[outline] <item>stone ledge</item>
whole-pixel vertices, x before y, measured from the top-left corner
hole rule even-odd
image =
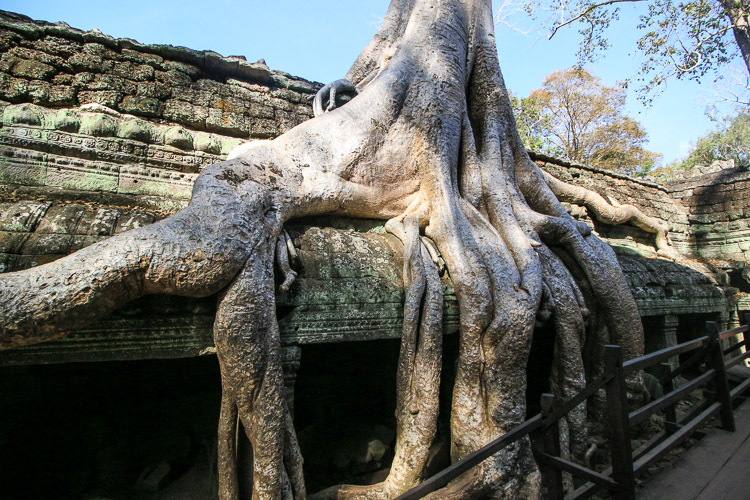
[[[267,83],[273,81],[283,87],[291,83],[296,91],[313,94],[323,85],[280,72],[272,72],[263,60],[249,64],[243,56],[232,56],[226,57],[212,51],[200,51],[180,46],[152,44],[143,44],[131,39],[118,39],[102,33],[98,30],[84,31],[74,28],[63,22],[52,23],[44,21],[36,21],[24,15],[0,10],[0,28],[8,29],[30,39],[38,39],[45,35],[51,35],[80,42],[97,43],[113,49],[121,50],[125,49],[158,56],[193,65],[208,73],[220,73],[224,76],[250,82]]]
[[[343,342],[397,338],[401,335],[404,293],[402,287],[400,245],[392,236],[383,233],[379,221],[333,220],[340,228],[320,227],[323,217],[289,223],[287,229],[299,254],[299,261],[293,265],[300,275],[289,293],[277,296],[277,307],[282,343],[288,346],[305,344]],[[166,296],[148,296],[137,300],[103,320],[66,338],[43,344],[0,353],[0,365],[41,364],[80,361],[100,361],[189,357],[212,353],[212,329],[215,306],[214,298],[194,299]],[[696,270],[665,260],[620,256],[620,261],[642,316],[689,314],[695,312],[722,312],[727,310],[727,301],[720,287]],[[38,202],[26,206],[27,218],[15,221],[16,233],[22,229],[34,236],[34,231],[63,231],[69,229],[61,221],[68,212],[46,208],[53,220],[48,220]],[[448,276],[443,279],[445,299],[443,328],[447,335],[459,329],[458,305]],[[91,232],[91,227],[79,223],[74,232]],[[13,223],[12,214],[8,215],[0,221],[7,225]],[[115,222],[110,221],[109,235],[115,232]],[[83,215],[80,220],[96,221]]]

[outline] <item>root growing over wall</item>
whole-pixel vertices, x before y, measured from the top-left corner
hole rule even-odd
[[[458,460],[525,420],[526,367],[537,315],[551,317],[556,330],[552,389],[564,398],[585,384],[585,367],[597,362],[586,358],[587,315],[599,314],[607,328],[595,343],[620,343],[627,358],[643,353],[643,334],[638,311],[612,250],[566,213],[558,199],[577,195],[609,221],[632,219],[637,226],[655,227],[637,215],[623,216],[589,195],[577,193],[543,173],[529,158],[519,138],[498,62],[489,0],[392,0],[383,25],[343,80],[328,86],[317,117],[275,139],[247,147],[231,160],[211,166],[201,174],[188,207],[164,221],[119,235],[44,266],[0,276],[0,348],[10,348],[57,338],[113,310],[123,302],[151,292],[201,296],[220,293],[214,336],[221,368],[223,393],[219,431],[220,498],[239,499],[236,422],[241,422],[253,451],[253,499],[304,498],[303,463],[284,398],[273,282],[274,261],[278,262],[287,289],[295,276],[288,264],[289,244],[281,228],[290,218],[323,213],[382,219],[404,245],[405,318],[398,372],[396,455],[387,480],[369,487],[338,486],[320,493],[322,498],[391,498],[422,481],[429,447],[435,437],[440,373],[442,296],[435,253],[440,252],[453,282],[460,311],[460,346],[451,414],[451,457]],[[430,498],[514,498],[539,496],[539,473],[526,440],[492,457]],[[567,421],[573,456],[585,453],[576,447],[585,434],[585,411],[572,414]],[[348,103],[337,107],[337,98],[349,92]],[[630,389],[640,391],[640,381],[634,378]]]

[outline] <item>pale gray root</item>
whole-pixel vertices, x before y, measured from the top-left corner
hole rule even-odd
[[[553,360],[550,376],[550,389],[560,402],[570,400],[586,387],[585,369],[583,362],[583,347],[585,340],[584,318],[579,300],[581,293],[569,272],[554,253],[544,246],[537,250],[541,257],[544,280],[550,291],[549,301],[556,333]],[[587,449],[587,428],[586,407],[585,402],[572,410],[561,423],[564,431],[561,436],[564,458],[574,457],[579,463],[583,463]]]
[[[332,111],[338,107],[336,103],[337,95],[342,93],[349,100],[359,94],[359,90],[349,81],[345,79],[340,79],[326,85],[319,90],[313,100],[313,110],[316,117]]]
[[[262,236],[262,224],[257,224],[272,207],[272,199],[263,187],[247,185],[247,192],[241,193],[220,174],[225,170],[233,170],[238,162],[226,162],[207,169],[196,184],[191,204],[179,213],[165,220],[121,234],[50,263],[21,272],[2,274],[0,281],[0,350],[54,339],[104,316],[128,301],[149,293],[167,293],[191,296],[208,296],[221,290],[241,268],[249,253]]]
[[[222,412],[219,431],[225,433],[233,428],[229,419],[235,415],[240,419],[252,446],[253,478],[253,499],[304,498],[305,492],[302,476],[302,461],[296,440],[289,431],[291,418],[286,404],[281,366],[279,329],[275,317],[275,296],[273,288],[273,258],[278,231],[272,232],[255,248],[246,265],[221,297],[214,327],[214,340],[221,369],[223,397],[222,411],[228,405],[228,409]],[[237,448],[237,444],[231,442],[235,435],[219,435],[220,442],[229,443],[219,457],[219,477],[226,479],[220,484],[219,499],[234,500],[238,498],[236,455],[229,453]]]
[[[288,237],[283,233],[278,238],[276,244],[276,262],[278,267],[283,274],[283,281],[279,288],[282,293],[287,292],[297,277],[297,273],[290,267],[290,257],[288,249],[289,247]]]
[[[199,176],[190,207],[161,223],[124,234],[46,266],[0,277],[0,346],[7,348],[57,337],[144,293],[207,295],[228,287],[221,298],[214,329],[224,392],[219,430],[221,499],[235,499],[238,494],[236,419],[240,419],[253,447],[253,498],[302,498],[301,461],[284,403],[273,285],[274,253],[287,283],[291,279],[290,246],[279,239],[282,225],[290,218],[323,213],[388,220],[415,217],[443,255],[455,287],[461,319],[459,356],[451,410],[452,459],[466,456],[525,420],[526,368],[536,316],[545,286],[561,312],[560,343],[575,349],[574,326],[586,307],[568,278],[543,282],[544,246],[571,259],[559,258],[607,317],[609,341],[622,344],[627,358],[643,353],[642,329],[636,306],[612,250],[569,217],[520,142],[498,64],[490,0],[393,0],[382,27],[346,76],[361,92],[349,103],[302,124],[274,140],[249,144],[234,160],[210,167]],[[399,369],[399,447],[391,481],[399,491],[421,478],[423,454],[434,434],[439,372],[439,282],[432,262],[438,250],[413,243],[417,231],[409,230],[407,262],[411,274],[422,265],[427,277],[413,277],[407,299],[404,343]],[[430,497],[456,499],[539,497],[540,481],[528,439],[515,443]],[[557,353],[564,377],[574,377],[578,353]],[[559,262],[547,256],[548,264],[560,272]],[[424,388],[414,382],[432,380]]]
[[[297,261],[299,257],[295,248],[292,240],[286,230],[283,230],[282,233],[287,246],[287,251],[290,262]]]
[[[648,216],[632,205],[614,205],[608,202],[600,195],[593,191],[566,183],[556,178],[547,172],[543,172],[544,178],[552,191],[560,201],[566,202],[587,207],[599,221],[609,224],[617,225],[629,222],[646,232],[655,234],[655,245],[659,255],[673,260],[677,257],[668,235],[669,227],[666,223]]]
[[[439,389],[442,354],[442,317],[443,297],[439,275],[430,255],[419,236],[419,219],[413,215],[404,217],[403,222],[388,221],[388,230],[402,240],[404,247],[404,261],[403,278],[406,292],[403,329],[397,376],[397,399],[396,408],[397,430],[395,454],[388,476],[384,482],[366,486],[342,485],[331,487],[310,497],[316,499],[391,499],[417,485],[422,480],[429,453],[437,428],[437,414],[439,410]]]

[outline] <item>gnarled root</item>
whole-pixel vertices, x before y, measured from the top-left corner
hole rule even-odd
[[[382,29],[351,70],[350,80],[365,90],[347,106],[307,122],[269,143],[251,146],[240,158],[205,169],[197,181],[190,206],[170,219],[114,238],[46,266],[0,278],[0,347],[11,347],[52,339],[146,292],[205,296],[227,287],[220,301],[214,332],[224,391],[219,429],[221,499],[233,500],[242,494],[237,464],[239,420],[253,447],[253,498],[303,498],[301,459],[284,401],[273,280],[274,253],[284,276],[282,290],[289,287],[295,276],[288,263],[291,248],[279,229],[286,217],[325,213],[386,219],[409,210],[402,227],[407,291],[402,349],[398,370],[397,447],[392,471],[385,483],[367,488],[344,487],[332,490],[333,497],[387,498],[419,481],[434,433],[440,363],[441,299],[436,250],[419,242],[418,221],[443,254],[454,284],[461,319],[460,344],[451,412],[451,459],[460,460],[526,419],[526,368],[543,288],[557,332],[552,387],[563,398],[582,385],[581,327],[586,310],[606,316],[606,330],[594,340],[621,344],[626,359],[643,353],[643,337],[637,308],[613,251],[565,212],[553,191],[564,199],[565,185],[545,176],[527,155],[517,133],[497,60],[490,1],[482,0],[393,0]],[[540,496],[539,475],[528,440],[519,440],[430,497],[434,499],[533,498]],[[568,419],[571,434],[581,435],[582,412]],[[633,222],[654,230],[654,224],[635,213]],[[610,209],[594,198],[591,207],[606,213]],[[628,381],[635,394],[642,386],[636,376]],[[615,209],[609,221],[624,217]]]
[[[277,265],[283,274],[284,279],[279,289],[282,293],[289,291],[290,287],[297,277],[297,273],[291,268],[290,259],[296,253],[292,254],[290,253],[295,251],[293,246],[286,231],[282,231],[276,242],[276,259]]]
[[[568,184],[556,178],[547,172],[543,172],[545,180],[556,197],[561,201],[585,206],[592,211],[595,217],[602,222],[615,225],[631,222],[637,227],[649,233],[655,234],[655,244],[658,255],[674,260],[676,255],[668,235],[669,228],[667,224],[644,214],[637,208],[629,204],[616,206],[606,201],[602,196],[595,192],[582,187]]]
[[[13,348],[58,338],[111,312],[129,301],[146,294],[161,293],[191,296],[208,296],[221,290],[240,270],[249,253],[261,238],[262,221],[272,205],[268,190],[255,183],[245,185],[247,192],[242,195],[220,173],[236,168],[237,162],[225,162],[206,169],[196,185],[191,205],[165,220],[118,235],[50,263],[20,272],[0,275],[0,349]]]
[[[428,250],[420,239],[418,217],[408,216],[401,222],[391,220],[387,226],[391,232],[401,239],[404,245],[404,263],[403,276],[406,293],[402,339],[397,376],[397,404],[396,408],[397,430],[395,456],[388,476],[384,482],[367,486],[356,486],[348,485],[331,487],[311,497],[317,499],[392,499],[422,481],[430,447],[435,437],[439,407],[439,391],[442,350],[442,319],[443,297],[438,271]]]
[[[305,490],[302,475],[302,458],[291,425],[291,418],[285,401],[280,352],[280,337],[275,315],[275,297],[273,287],[273,258],[277,240],[274,231],[267,231],[270,235],[255,248],[246,265],[221,298],[214,327],[214,336],[222,377],[222,408],[219,429],[219,454],[220,500],[235,500],[241,497],[237,467],[236,418],[240,420],[252,447],[253,477],[253,499],[305,498]]]
[[[338,96],[344,99],[344,103],[359,94],[359,90],[356,86],[346,79],[339,79],[324,86],[317,92],[313,102],[313,111],[315,116],[319,116],[325,113],[332,111],[338,107],[336,100]]]
[[[545,283],[550,291],[547,299],[550,303],[556,334],[553,361],[550,378],[550,389],[562,402],[572,398],[586,386],[586,380],[583,359],[583,347],[585,339],[584,311],[588,312],[583,303],[582,295],[570,273],[561,262],[547,247],[543,246],[537,249],[541,259]],[[582,404],[567,414],[562,423],[561,441],[563,439],[563,458],[575,458],[581,464],[585,459],[587,437],[586,406]]]

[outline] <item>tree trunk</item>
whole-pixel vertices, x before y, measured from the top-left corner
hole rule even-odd
[[[750,3],[747,0],[721,0],[721,4],[733,28],[733,33],[741,55],[749,75],[750,73]]]
[[[392,0],[382,27],[346,75],[361,91],[350,103],[298,126],[278,139],[250,145],[235,159],[207,168],[199,178],[189,207],[163,222],[121,235],[44,266],[0,277],[0,346],[7,348],[54,338],[112,310],[123,301],[148,293],[207,295],[222,289],[214,333],[222,374],[223,397],[220,427],[220,497],[224,500],[238,498],[235,431],[239,418],[253,447],[253,499],[303,498],[301,459],[282,395],[278,328],[274,317],[273,260],[283,223],[293,217],[323,213],[382,219],[405,243],[405,282],[409,288],[398,378],[397,455],[387,481],[369,488],[336,487],[324,494],[331,498],[389,498],[421,481],[438,409],[440,288],[428,246],[419,243],[418,232],[430,237],[441,251],[455,287],[461,320],[459,357],[451,411],[451,456],[457,461],[525,420],[526,366],[539,307],[553,315],[558,335],[555,380],[561,395],[576,389],[583,377],[582,338],[585,294],[590,296],[605,317],[610,342],[622,345],[627,357],[642,354],[642,331],[639,314],[612,250],[566,213],[536,164],[530,160],[520,140],[498,63],[490,0]],[[539,496],[539,474],[526,440],[487,460],[431,498],[514,498]],[[571,434],[581,431],[581,415],[570,420]],[[640,390],[639,380],[633,379],[630,388]]]

